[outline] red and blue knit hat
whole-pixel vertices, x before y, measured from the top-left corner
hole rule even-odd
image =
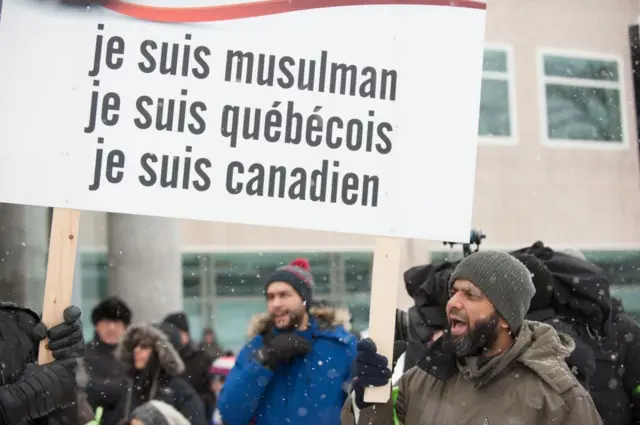
[[[283,266],[277,269],[269,278],[265,286],[265,294],[269,284],[276,282],[284,282],[292,286],[305,302],[308,308],[312,301],[312,292],[315,285],[313,277],[310,271],[310,266],[308,260],[300,258],[293,261],[288,265]]]

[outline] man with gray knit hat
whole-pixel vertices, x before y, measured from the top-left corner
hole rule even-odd
[[[352,375],[352,393],[344,405],[341,418],[343,425],[499,425],[510,423],[533,425],[602,425],[601,420],[588,393],[578,382],[564,361],[575,347],[573,341],[563,334],[558,334],[550,325],[524,320],[535,290],[529,270],[513,256],[500,252],[484,251],[469,255],[456,266],[449,280],[450,298],[446,306],[448,326],[443,336],[427,347],[422,360],[402,376],[393,392],[394,396],[385,404],[365,403],[362,394],[366,387],[385,385],[391,375],[386,358],[379,355],[372,340],[363,340],[359,344]]]
[[[535,293],[535,289],[529,270],[514,257],[506,253],[481,251],[461,261],[450,276],[450,299],[447,305],[447,313],[451,330],[445,334],[443,342],[459,357],[475,356],[500,352],[509,348],[513,342],[513,336],[518,334]],[[479,315],[473,322],[465,307],[465,298],[475,297],[486,300],[486,307],[491,303],[492,311]]]

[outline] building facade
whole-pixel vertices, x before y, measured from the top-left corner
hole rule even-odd
[[[616,293],[622,294],[627,309],[640,311],[640,195],[636,109],[628,28],[640,13],[638,0],[565,0],[561,1],[489,0],[474,208],[474,225],[488,234],[482,248],[511,249],[541,240],[554,247],[577,247],[610,272]],[[309,257],[317,282],[317,296],[351,306],[355,327],[366,328],[374,238],[365,236],[191,221],[179,222],[183,269],[183,301],[196,334],[205,326],[214,325],[224,345],[237,349],[243,342],[249,316],[264,309],[263,285],[265,277],[277,267],[299,256]],[[78,277],[83,308],[87,311],[109,292],[108,227],[106,213],[84,213],[82,217]],[[441,242],[405,241],[405,266],[442,258],[448,249]],[[456,176],[455,168],[439,182],[414,181],[418,192],[421,184],[443,184]],[[139,299],[145,299],[145,282],[141,280]],[[434,200],[434,208],[447,208]],[[409,302],[403,292],[401,302]]]

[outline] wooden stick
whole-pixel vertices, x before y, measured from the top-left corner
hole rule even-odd
[[[49,329],[63,322],[63,311],[71,303],[78,237],[80,211],[55,208],[53,212],[48,258],[43,307],[42,321]],[[54,360],[50,351],[46,349],[47,339],[40,343],[38,364],[45,364]]]
[[[400,275],[402,244],[403,240],[398,238],[378,237],[375,242],[372,275],[370,313],[369,322],[369,336],[376,344],[378,353],[385,356],[389,362],[389,368],[392,364],[395,330],[395,315]],[[364,401],[370,403],[386,403],[391,395],[391,382],[384,387],[365,388]]]

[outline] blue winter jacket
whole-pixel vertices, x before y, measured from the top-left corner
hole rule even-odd
[[[253,319],[250,334],[254,338],[238,353],[235,366],[228,375],[218,399],[218,407],[225,425],[340,425],[340,412],[346,398],[351,366],[356,354],[356,338],[343,327],[344,319],[348,319],[348,312],[330,308],[312,309],[309,329],[298,333],[312,341],[312,350],[308,355],[294,359],[290,364],[281,364],[273,372],[255,361],[253,352],[264,345],[262,333],[267,329],[269,318],[265,313]]]

